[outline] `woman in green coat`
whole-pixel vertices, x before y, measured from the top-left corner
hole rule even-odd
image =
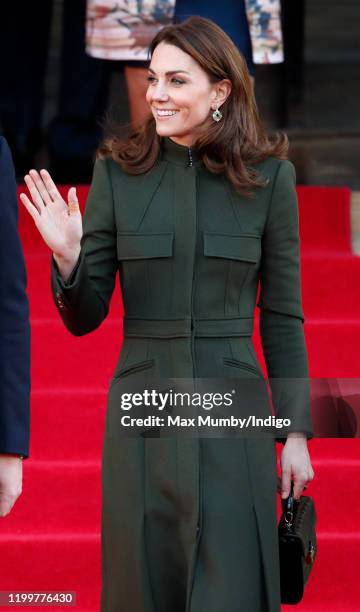
[[[185,22],[163,28],[153,40],[146,98],[150,108],[149,119],[124,143],[115,137],[106,141],[100,149],[82,223],[75,188],[69,190],[68,203],[62,200],[47,171],[31,171],[25,178],[32,199],[21,198],[52,252],[52,293],[61,318],[72,334],[81,336],[97,328],[106,317],[118,270],[124,305],[124,339],[109,391],[102,459],[102,612],[279,612],[280,586],[276,507],[277,472],[274,436],[127,436],[120,432],[120,398],[126,384],[162,379],[264,380],[251,340],[255,305],[259,306],[261,338],[269,379],[307,379],[308,371],[301,300],[298,215],[294,166],[286,158],[288,143],[285,135],[266,136],[260,121],[245,61],[225,33],[210,20],[193,17]],[[306,440],[313,436],[308,402],[290,396],[276,404],[276,417],[290,419],[281,456],[282,497],[288,497],[292,478],[296,499],[313,476]]]

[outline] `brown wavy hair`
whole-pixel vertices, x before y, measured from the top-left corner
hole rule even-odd
[[[230,79],[232,86],[231,91],[221,108],[223,117],[220,122],[215,122],[210,115],[204,125],[204,130],[193,145],[198,151],[206,168],[214,174],[223,173],[239,194],[251,196],[253,187],[264,187],[268,183],[259,177],[253,166],[271,156],[281,159],[287,159],[289,144],[287,135],[281,131],[271,135],[267,134],[261,121],[246,61],[228,35],[212,21],[205,18],[194,16],[182,22],[166,26],[157,33],[150,44],[148,54],[151,58],[155,49],[160,42],[175,45],[194,59],[207,74],[211,83],[215,83],[225,78]],[[108,119],[107,128],[108,135],[97,150],[97,157],[111,157],[127,173],[135,175],[148,172],[157,163],[161,145],[161,138],[156,131],[156,122],[151,112],[139,126],[131,127],[126,139],[120,134],[124,127]]]

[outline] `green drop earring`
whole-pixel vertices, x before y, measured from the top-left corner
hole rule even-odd
[[[219,122],[222,118],[223,115],[222,115],[221,111],[217,108],[215,109],[212,115],[214,121]]]

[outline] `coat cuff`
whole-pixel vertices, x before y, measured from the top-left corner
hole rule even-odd
[[[304,431],[303,433],[305,434],[306,438],[306,440],[310,440],[314,438],[314,434],[313,431]],[[287,436],[283,436],[285,437],[275,437],[275,441],[282,444],[284,446],[287,440]],[[291,433],[290,431],[289,433]]]
[[[9,456],[13,456],[17,457],[21,459],[26,459],[27,457],[26,455],[10,452],[0,452],[0,455],[4,455],[4,454]]]
[[[69,277],[65,282],[61,275],[53,254],[51,257],[52,271],[54,274],[59,285],[64,289],[68,288],[75,284],[76,282],[77,271],[78,271],[83,259],[84,259],[82,251],[80,251],[80,254],[76,263]]]
[[[0,448],[0,455],[18,456],[26,460],[29,456],[29,445],[26,445],[22,447],[21,445],[16,445],[11,446],[10,444],[5,446],[3,444]]]
[[[51,281],[54,299],[57,307],[60,313],[64,310],[66,310],[76,303],[76,297],[78,293],[82,278],[85,271],[84,269],[86,264],[84,255],[81,251],[79,257],[69,277],[66,281],[62,277],[57,264],[52,253],[51,260]]]
[[[51,286],[53,298],[57,309],[66,327],[73,335],[78,336],[84,335],[97,328],[104,318],[105,312],[105,307],[103,302],[98,296],[89,278],[86,257],[81,250],[79,257],[67,281],[63,280],[53,255],[51,257]]]

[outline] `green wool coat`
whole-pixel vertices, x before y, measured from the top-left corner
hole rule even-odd
[[[274,437],[224,437],[121,437],[117,430],[121,385],[138,377],[221,378],[262,377],[252,342],[254,307],[259,306],[261,339],[269,378],[308,378],[308,362],[303,330],[304,317],[301,300],[299,229],[294,167],[290,161],[270,158],[258,165],[258,171],[269,180],[267,187],[257,189],[255,199],[240,196],[223,175],[214,175],[205,168],[197,151],[163,137],[159,160],[150,172],[137,176],[126,175],[113,160],[97,160],[84,215],[80,257],[67,283],[62,280],[54,258],[51,262],[51,281],[54,300],[64,324],[73,335],[84,335],[97,328],[106,316],[118,270],[124,306],[124,340],[109,388],[102,460],[102,572],[101,612],[278,612],[280,608],[280,584],[276,504],[277,469]],[[292,418],[291,431],[305,431],[308,439],[313,436],[309,404],[288,400],[276,405],[277,416]]]

